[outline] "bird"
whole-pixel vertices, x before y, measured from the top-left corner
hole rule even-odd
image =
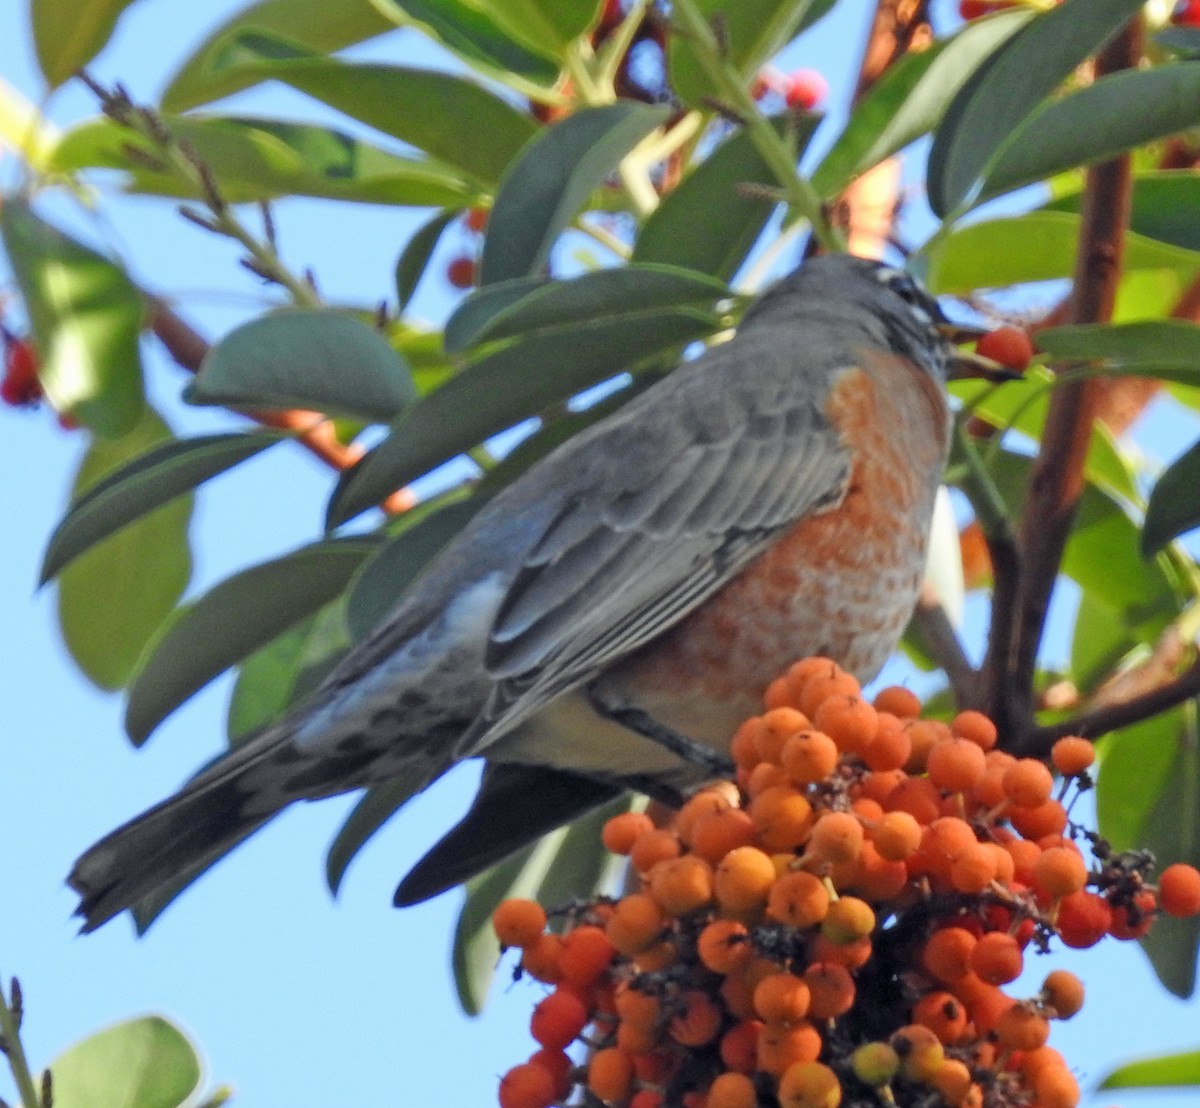
[[[765,685],[792,659],[823,654],[867,682],[896,648],[918,598],[933,507],[952,437],[947,374],[989,375],[997,366],[956,347],[983,331],[949,321],[934,298],[904,269],[842,253],[811,258],[754,299],[730,340],[713,345],[541,459],[487,503],[303,704],[83,853],[68,876],[87,932],[167,885],[202,870],[290,804],[393,781],[411,796],[466,758],[484,759],[480,790],[468,813],[401,881],[394,903],[414,904],[467,879],[533,839],[632,788],[674,802],[729,769],[728,744],[737,724],[759,709]]]

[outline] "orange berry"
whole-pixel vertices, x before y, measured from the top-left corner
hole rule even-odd
[[[545,930],[547,919],[544,909],[535,901],[519,898],[508,898],[498,904],[492,915],[492,924],[497,937],[503,947],[526,947],[537,941]]]
[[[839,696],[861,696],[861,687],[856,678],[838,667],[835,672],[824,675],[817,674],[809,678],[800,690],[799,701],[800,709],[810,720],[814,718],[821,705],[827,700]]]
[[[937,980],[953,986],[971,971],[971,955],[978,941],[974,935],[960,927],[945,927],[933,932],[926,941],[921,956],[922,965]]]
[[[910,1024],[901,1028],[891,1036],[889,1042],[900,1058],[902,1073],[911,1080],[928,1083],[946,1059],[943,1044],[932,1030],[919,1024]]]
[[[719,1047],[719,1052],[722,1062],[729,1070],[749,1074],[757,1068],[757,1047],[758,1037],[763,1025],[761,1021],[750,1019],[742,1019],[722,1035]]]
[[[534,942],[522,948],[521,969],[535,979],[547,984],[557,984],[561,979],[561,966],[562,938],[556,934],[547,933],[542,935]]]
[[[1048,1009],[1047,1015],[1051,1018],[1068,1019],[1079,1011],[1084,1004],[1085,990],[1082,982],[1076,975],[1065,970],[1059,969],[1050,972],[1044,980],[1041,991],[1041,999]]]
[[[554,1081],[555,1099],[565,1100],[571,1091],[572,1085],[571,1073],[574,1066],[572,1059],[563,1051],[543,1048],[533,1054],[528,1060],[529,1064],[539,1066],[551,1074]]]
[[[663,829],[653,829],[640,835],[633,844],[629,855],[631,864],[635,871],[641,874],[648,874],[656,864],[662,861],[679,857],[681,853],[681,845],[674,831]]]
[[[777,1094],[780,1108],[838,1108],[842,1098],[842,1089],[836,1073],[823,1063],[813,1061],[794,1063],[786,1069],[780,1078]]]
[[[1031,1082],[1037,1073],[1047,1067],[1066,1067],[1065,1060],[1059,1051],[1052,1047],[1044,1046],[1030,1051],[1022,1052],[1017,1067],[1022,1074]]]
[[[873,706],[880,712],[886,712],[902,719],[909,719],[918,717],[922,708],[919,698],[910,690],[900,686],[889,686],[879,691],[873,699]]]
[[[954,990],[967,1007],[970,1019],[978,1036],[985,1036],[994,1029],[999,1019],[1016,1001],[1005,993],[998,987],[982,981],[977,975],[971,973],[954,984]]]
[[[615,906],[613,913],[605,923],[605,932],[613,947],[620,953],[626,955],[636,954],[647,948],[659,939],[667,922],[654,899],[646,893],[626,894]]]
[[[727,912],[739,913],[758,908],[765,904],[776,875],[775,866],[768,854],[756,847],[744,846],[730,851],[720,862],[715,871],[714,887],[717,903]]]
[[[938,788],[956,792],[965,792],[975,787],[985,774],[986,764],[983,750],[971,740],[966,738],[952,738],[935,743],[929,752],[927,759],[927,771],[930,779]]]
[[[1022,884],[1033,885],[1034,868],[1041,855],[1041,849],[1036,843],[1023,839],[1013,839],[1002,844],[1002,848],[1008,853],[1013,862],[1015,879]]]
[[[878,713],[872,705],[857,695],[842,695],[828,698],[821,704],[813,718],[813,726],[831,738],[840,752],[857,753],[867,748],[877,735],[879,727]]]
[[[1013,936],[1000,932],[991,932],[980,937],[971,951],[970,960],[971,970],[987,983],[998,986],[1011,982],[1019,976],[1023,967],[1023,958],[1019,943]]]
[[[796,849],[808,838],[814,821],[811,803],[804,795],[788,784],[769,788],[755,795],[750,805],[750,815],[758,834],[760,843],[765,850],[773,852],[783,852]]]
[[[708,969],[721,974],[728,974],[746,964],[754,951],[748,940],[748,930],[744,924],[736,920],[718,919],[706,925],[701,931],[697,939],[697,954],[700,960]]]
[[[1094,945],[1108,933],[1113,923],[1113,910],[1104,898],[1085,889],[1062,898],[1057,907],[1055,918],[1055,926],[1064,944],[1075,949],[1082,949]]]
[[[464,217],[464,223],[468,229],[478,233],[485,229],[488,221],[489,214],[489,209],[481,207],[472,207],[467,210]]]
[[[1015,863],[1012,855],[1000,843],[990,842],[979,844],[991,853],[995,870],[994,879],[1003,885],[1008,885],[1014,880],[1015,872]]]
[[[855,860],[860,852],[864,838],[863,825],[856,816],[847,812],[827,811],[820,815],[814,825],[807,844],[806,854],[818,861],[833,864]]]
[[[877,772],[902,769],[912,756],[912,742],[900,719],[896,716],[889,713],[879,712],[877,716],[877,730],[873,739],[862,747],[857,752],[869,769]]]
[[[672,1039],[684,1046],[693,1047],[703,1046],[716,1038],[721,1026],[723,1015],[722,1009],[702,990],[689,990],[683,994],[684,1009],[668,1023],[668,1032]]]
[[[808,1012],[810,1001],[810,993],[805,980],[791,973],[783,972],[770,974],[758,982],[753,992],[753,1002],[756,1013],[763,1021],[791,1022],[803,1018]]]
[[[569,984],[582,987],[590,986],[607,970],[617,952],[614,945],[602,928],[591,924],[578,926],[564,935],[560,961],[560,967],[563,981]]]
[[[642,812],[625,812],[612,817],[606,822],[602,831],[602,843],[612,853],[623,856],[629,855],[637,839],[643,834],[654,830],[654,826],[649,816]]]
[[[1167,867],[1160,875],[1158,883],[1158,901],[1165,913],[1176,917],[1187,917],[1200,914],[1200,871],[1188,864],[1177,863]]]
[[[1028,839],[1039,840],[1047,836],[1059,836],[1066,827],[1068,820],[1066,810],[1060,802],[1052,798],[1035,807],[1014,806],[1008,809],[1007,816],[1013,827]]]
[[[754,1083],[749,1076],[739,1072],[726,1072],[717,1076],[710,1085],[705,1103],[706,1108],[757,1108],[758,1098]]]
[[[952,865],[964,852],[978,843],[972,826],[958,817],[942,816],[931,822],[923,831],[920,847],[909,868],[916,872],[926,872],[948,879]]]
[[[840,946],[855,942],[870,935],[874,930],[876,922],[875,912],[867,902],[854,896],[842,896],[837,900],[831,903],[821,925],[821,934],[831,942]]]
[[[675,944],[667,939],[649,947],[634,956],[634,968],[639,973],[647,973],[661,971],[675,964],[679,957],[679,951]]]
[[[1002,779],[1005,794],[1014,805],[1025,808],[1036,808],[1050,799],[1053,788],[1053,778],[1050,772],[1042,762],[1032,758],[1021,758],[1007,768]]]
[[[733,849],[751,844],[755,837],[755,826],[749,813],[739,808],[732,808],[703,816],[695,824],[691,833],[691,848],[693,852],[706,860],[715,864]]]
[[[678,811],[673,822],[674,830],[684,844],[690,845],[693,831],[697,823],[704,817],[730,809],[733,805],[727,795],[716,789],[704,789],[689,798]]]
[[[763,702],[765,709],[770,710],[779,707],[794,707],[791,684],[785,675],[772,680],[763,693]]]
[[[1079,1102],[1081,1095],[1078,1083],[1067,1066],[1043,1066],[1032,1080],[1038,1108],[1074,1108]]]
[[[805,730],[791,736],[784,745],[781,754],[781,763],[792,781],[799,786],[825,781],[837,766],[839,752],[833,738],[819,730]]]
[[[1002,1047],[1011,1050],[1034,1050],[1046,1044],[1050,1031],[1048,1020],[1029,1002],[1018,1002],[1010,1007],[998,1019],[994,1030],[997,1038]]]
[[[865,840],[861,851],[853,866],[853,873],[849,880],[843,881],[835,869],[834,879],[835,887],[845,891],[854,890],[867,899],[876,902],[892,901],[898,898],[909,882],[909,874],[904,861],[890,861],[882,857],[872,842]]]
[[[761,717],[762,723],[761,729],[755,738],[760,760],[780,764],[783,747],[792,736],[810,727],[809,718],[795,709],[788,707],[780,707],[768,711]]]
[[[652,1026],[645,1026],[621,1021],[617,1026],[616,1045],[635,1057],[652,1052],[659,1046],[661,1039],[660,1028]]]
[[[820,923],[828,910],[830,899],[828,890],[822,881],[812,874],[805,871],[794,871],[780,877],[770,886],[767,898],[767,913],[770,918],[797,928],[808,928]]]
[[[822,1048],[821,1036],[812,1023],[806,1019],[793,1023],[766,1023],[760,1033],[757,1047],[758,1069],[779,1078],[794,1063],[816,1061]]]
[[[752,768],[760,762],[757,744],[757,736],[763,727],[762,718],[757,715],[743,722],[734,733],[730,743],[730,756],[738,768]]]
[[[853,1005],[856,993],[854,980],[847,968],[842,965],[831,962],[813,962],[805,969],[804,978],[810,992],[809,1017],[815,1020],[834,1019],[848,1012]]]
[[[969,740],[985,751],[991,750],[997,742],[997,730],[995,724],[983,713],[973,710],[964,710],[956,715],[951,721],[950,726],[951,733],[957,737]]]
[[[619,989],[615,997],[616,1012],[621,1022],[640,1028],[655,1028],[662,1020],[662,1006],[658,997],[635,987],[628,985]]]
[[[1055,741],[1051,751],[1051,760],[1058,772],[1065,777],[1077,776],[1087,770],[1095,761],[1095,748],[1087,739],[1075,736],[1067,736]]]
[[[914,816],[906,811],[898,810],[885,813],[870,829],[870,839],[881,856],[888,861],[902,861],[914,854],[920,845],[923,829]]]
[[[1086,884],[1088,875],[1087,867],[1077,851],[1059,846],[1042,851],[1034,864],[1033,871],[1033,886],[1054,899],[1082,890]]]
[[[830,658],[822,656],[811,656],[793,663],[786,672],[786,676],[793,690],[793,696],[797,701],[804,686],[811,678],[816,677],[826,678],[835,676],[841,672],[841,667]]]
[[[673,917],[682,916],[712,902],[714,881],[712,867],[704,860],[693,855],[686,855],[657,863],[647,876],[647,885],[649,893],[666,914]]]
[[[966,1009],[959,999],[947,991],[939,990],[923,995],[913,1007],[911,1015],[912,1022],[928,1027],[935,1033],[941,1042],[947,1045],[954,1045],[961,1039],[966,1029],[968,1019]]]
[[[940,814],[940,797],[936,788],[926,777],[905,777],[890,793],[884,803],[885,809],[889,811],[906,811],[922,825],[931,824]]]
[[[499,1108],[549,1108],[556,1098],[555,1078],[542,1066],[527,1062],[513,1067],[501,1079],[499,1087]]]
[[[811,940],[809,946],[809,956],[814,961],[839,963],[852,972],[859,969],[869,961],[873,952],[873,946],[870,938],[866,937],[846,943],[836,944],[819,932]]]
[[[591,1056],[587,1064],[587,1085],[590,1091],[603,1101],[613,1102],[625,1100],[629,1096],[634,1076],[633,1064],[628,1053],[618,1047],[598,1049]]]
[[[917,719],[905,724],[905,730],[912,744],[912,751],[905,767],[909,773],[922,773],[925,769],[929,753],[938,742],[950,739],[952,736],[948,726],[941,721]]]
[[[1153,923],[1156,904],[1154,895],[1149,889],[1143,889],[1133,895],[1132,900],[1126,903],[1119,903],[1113,906],[1112,919],[1108,933],[1115,938],[1122,940],[1139,939],[1147,933]]]
[[[961,1107],[972,1086],[971,1070],[965,1063],[957,1059],[947,1058],[932,1077],[930,1083],[948,1104]]]
[[[1034,347],[1027,332],[1014,326],[1001,326],[981,337],[976,344],[976,353],[997,362],[1008,368],[1019,372],[1027,368],[1034,356]]]
[[[956,891],[970,895],[977,895],[990,886],[993,881],[997,879],[998,856],[1002,856],[1008,863],[1011,872],[1011,860],[1005,852],[994,844],[974,843],[964,849],[951,863],[948,876],[950,884]]]
[[[532,1036],[542,1047],[552,1050],[562,1050],[580,1034],[588,1022],[588,1013],[582,1001],[573,993],[562,988],[558,988],[546,997],[534,1008],[530,1024]]]

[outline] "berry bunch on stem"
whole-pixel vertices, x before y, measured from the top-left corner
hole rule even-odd
[[[998,750],[996,726],[980,712],[964,711],[948,722],[921,718],[917,697],[895,686],[866,701],[856,680],[827,658],[798,662],[768,688],[764,713],[745,722],[732,740],[737,780],[712,784],[692,797],[665,828],[638,812],[614,817],[604,828],[604,846],[629,860],[638,888],[617,899],[604,898],[561,912],[552,931],[544,908],[528,900],[505,900],[493,916],[501,944],[521,950],[520,973],[554,987],[535,1009],[530,1028],[540,1049],[500,1082],[500,1108],[542,1108],[565,1103],[636,1108],[826,1108],[879,1105],[943,1108],[1075,1108],[1081,1092],[1066,1060],[1048,1042],[1053,1021],[1074,1017],[1083,1006],[1084,986],[1072,973],[1053,968],[1032,995],[1005,990],[1021,975],[1028,952],[1143,936],[1159,914],[1200,914],[1200,873],[1188,865],[1170,865],[1153,884],[1149,853],[1118,854],[1069,817],[1074,798],[1091,785],[1092,744],[1079,737],[1058,740],[1049,765]],[[581,1039],[587,1051],[579,1063],[565,1052]]]

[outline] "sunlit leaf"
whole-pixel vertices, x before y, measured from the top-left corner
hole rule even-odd
[[[1110,1071],[1101,1081],[1098,1088],[1102,1089],[1125,1088],[1159,1088],[1200,1086],[1200,1051],[1186,1051],[1132,1061]]]
[[[1141,235],[1200,252],[1200,225],[1194,217],[1200,205],[1200,176],[1189,169],[1139,173],[1134,178],[1130,228]],[[1082,202],[1082,192],[1076,191],[1055,198],[1045,206],[1046,210],[1079,212]]]
[[[87,65],[106,45],[122,12],[132,4],[133,0],[32,0],[29,5],[35,49],[39,67],[48,84],[53,88],[65,83],[76,72]]]

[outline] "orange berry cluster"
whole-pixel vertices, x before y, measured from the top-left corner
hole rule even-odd
[[[1071,736],[1056,743],[1051,759],[1062,785],[1043,762],[999,751],[995,726],[980,712],[963,711],[949,723],[919,717],[920,703],[908,690],[889,687],[868,703],[855,679],[826,658],[798,662],[766,691],[766,711],[742,724],[731,742],[737,780],[710,786],[689,799],[666,829],[639,812],[615,816],[602,833],[607,849],[628,857],[640,890],[565,911],[562,935],[547,930],[547,913],[531,900],[505,900],[493,918],[502,945],[521,948],[521,971],[555,988],[535,1009],[530,1028],[541,1049],[501,1079],[501,1108],[542,1108],[565,1102],[633,1108],[817,1108],[882,1104],[936,1108],[1075,1108],[1081,1092],[1065,1061],[1047,1042],[1051,1020],[1071,1018],[1083,1004],[1083,985],[1073,974],[1055,969],[1034,996],[1012,997],[1001,988],[1019,977],[1028,944],[1044,951],[1055,934],[1072,947],[1145,934],[1157,912],[1200,914],[1200,871],[1170,865],[1152,887],[1147,853],[1118,855],[1070,821],[1064,801],[1090,785],[1091,743]],[[586,1032],[587,1059],[577,1066],[564,1051]],[[1087,862],[1075,839],[1091,846]]]

